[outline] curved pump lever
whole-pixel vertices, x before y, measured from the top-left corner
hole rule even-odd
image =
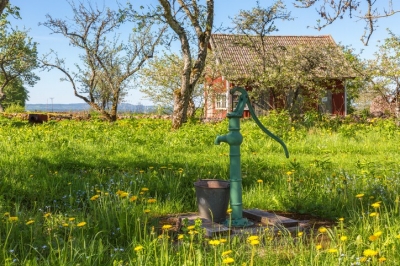
[[[247,103],[247,105],[249,110],[252,117],[258,126],[270,137],[279,143],[283,147],[285,154],[286,157],[289,158],[289,153],[287,148],[284,142],[278,137],[271,132],[261,123],[257,117],[249,99],[247,92],[244,88],[238,87],[236,87],[230,90],[230,94],[234,95],[233,94],[238,91],[241,92],[240,98],[235,110],[227,115],[229,117],[237,117],[237,116],[241,117],[243,114],[244,108]]]

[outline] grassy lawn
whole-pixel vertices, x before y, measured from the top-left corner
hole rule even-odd
[[[377,119],[358,123],[325,118],[307,117],[302,123],[289,121],[285,115],[272,115],[261,119],[265,126],[284,140],[290,152],[290,158],[286,159],[280,145],[268,137],[250,120],[243,121],[241,131],[244,137],[242,146],[243,204],[247,208],[303,213],[337,221],[337,225],[329,228],[321,228],[313,235],[301,233],[293,235],[283,231],[277,236],[268,231],[259,235],[234,237],[220,236],[213,239],[204,239],[199,222],[194,226],[184,225],[180,232],[171,231],[168,225],[160,226],[157,217],[197,211],[195,192],[193,182],[205,178],[229,179],[229,148],[228,144],[214,145],[216,135],[227,133],[228,122],[204,124],[193,122],[176,131],[170,130],[170,121],[143,119],[121,120],[113,124],[97,121],[63,121],[32,125],[22,121],[0,118],[0,259],[3,265],[247,265],[378,265],[400,265],[399,180],[400,166],[399,129],[394,121]]]

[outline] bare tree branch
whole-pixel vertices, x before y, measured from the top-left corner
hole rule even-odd
[[[294,7],[303,8],[309,8],[317,5],[317,3],[322,3],[315,9],[323,21],[318,20],[315,29],[320,30],[333,23],[338,19],[342,19],[346,16],[352,17],[354,16],[359,19],[365,21],[365,30],[361,38],[364,45],[368,45],[370,39],[376,28],[379,19],[393,16],[400,12],[400,10],[394,10],[392,0],[387,0],[386,8],[380,9],[376,6],[384,0],[376,1],[378,0],[295,0]],[[365,12],[363,12],[361,8],[365,8]],[[358,15],[353,14],[357,11]]]

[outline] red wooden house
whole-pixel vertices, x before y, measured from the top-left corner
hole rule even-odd
[[[315,49],[328,46],[332,47],[341,54],[343,61],[341,62],[342,70],[328,71],[326,67],[329,63],[331,65],[335,63],[327,61],[333,60],[331,54],[327,53],[323,57],[326,63],[320,61],[320,66],[314,67],[312,71],[319,71],[314,77],[324,76],[326,80],[330,80],[326,84],[326,89],[323,95],[319,94],[313,103],[305,104],[303,102],[301,111],[306,111],[312,109],[325,113],[337,115],[346,115],[347,111],[346,104],[346,79],[353,78],[352,71],[349,71],[348,65],[343,63],[345,60],[341,51],[333,39],[330,35],[318,36],[265,36],[262,42],[260,37],[256,36],[235,35],[229,34],[212,34],[209,47],[214,55],[217,63],[220,67],[222,74],[209,79],[208,85],[205,91],[205,119],[225,118],[227,113],[233,109],[236,97],[229,94],[229,89],[235,86],[245,87],[247,90],[254,91],[258,89],[257,82],[252,76],[255,72],[260,71],[261,65],[257,59],[257,51],[272,51],[268,56],[275,60],[282,61],[284,66],[285,53],[278,52],[293,47]],[[286,100],[294,97],[292,93],[288,93],[282,96],[284,99],[273,98],[269,92],[262,100],[268,104],[264,105],[263,111],[274,108],[280,109],[284,107]],[[301,90],[304,99],[309,98],[313,98],[313,87]],[[255,100],[254,107],[259,114],[261,109]],[[245,111],[244,116],[249,116],[249,113]]]

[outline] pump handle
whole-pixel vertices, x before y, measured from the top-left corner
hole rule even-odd
[[[257,117],[249,99],[247,92],[244,88],[238,87],[236,87],[230,90],[230,94],[234,95],[233,94],[238,91],[241,92],[240,98],[237,106],[234,111],[235,115],[238,115],[240,112],[240,116],[242,116],[245,105],[247,104],[248,107],[251,115],[253,119],[260,128],[262,130],[270,137],[279,143],[283,147],[285,154],[286,157],[289,158],[289,152],[285,144],[279,137],[275,135],[271,132],[261,123]]]

